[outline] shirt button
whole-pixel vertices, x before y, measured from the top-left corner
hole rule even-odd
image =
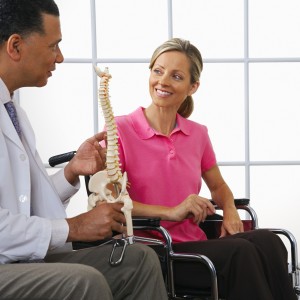
[[[26,155],[25,154],[21,154],[20,157],[21,161],[25,161],[26,159]]]
[[[173,155],[174,153],[173,149],[172,151],[171,149],[170,154]]]
[[[19,201],[22,203],[26,202],[28,199],[26,195],[20,195],[19,197]]]

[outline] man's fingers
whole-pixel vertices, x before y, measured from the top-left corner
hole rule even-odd
[[[94,135],[95,139],[99,142],[106,139],[106,137],[107,133],[104,131],[97,133]]]
[[[115,231],[121,233],[126,232],[126,225],[125,227],[123,223],[115,222],[113,222],[112,227],[112,231]]]

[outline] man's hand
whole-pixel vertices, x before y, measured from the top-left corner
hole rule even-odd
[[[99,143],[106,138],[106,132],[101,132],[96,134],[92,137],[88,139],[80,146],[75,155],[66,166],[64,170],[65,176],[68,181],[72,184],[78,179],[79,175],[92,175],[99,171],[104,169],[105,167],[106,153],[106,149],[101,147]]]
[[[89,211],[85,213],[79,215],[75,217],[66,219],[69,225],[69,233],[67,241],[69,242],[74,241],[92,241],[101,240],[112,236],[112,231],[116,231],[122,233],[126,231],[126,227],[122,225],[126,223],[125,218],[121,210],[123,203],[112,203],[100,202],[96,207]]]

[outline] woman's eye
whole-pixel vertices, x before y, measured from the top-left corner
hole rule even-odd
[[[181,80],[182,78],[180,75],[176,74],[175,73],[174,78],[177,80]]]
[[[153,72],[157,74],[161,74],[161,71],[158,69],[154,69]]]

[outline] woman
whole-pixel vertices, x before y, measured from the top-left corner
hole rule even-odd
[[[199,80],[203,65],[201,55],[197,48],[185,40],[175,38],[165,42],[155,50],[150,63],[149,89],[152,102],[147,108],[139,108],[129,115],[116,118],[119,135],[119,148],[122,171],[126,171],[131,185],[128,191],[134,202],[133,215],[138,216],[148,216],[161,217],[163,226],[171,233],[174,244],[174,250],[180,252],[191,252],[204,254],[212,260],[217,270],[220,295],[229,300],[235,299],[242,300],[297,299],[288,275],[287,264],[287,252],[279,237],[265,230],[260,230],[244,233],[242,223],[235,207],[232,193],[220,173],[206,127],[187,119],[193,111],[193,95],[199,87]],[[211,197],[222,210],[224,216],[220,239],[207,240],[205,234],[198,226],[207,216],[215,213],[215,209],[208,199],[199,196],[202,177],[211,192]],[[178,266],[176,280],[184,286],[199,287],[201,272],[195,265],[182,264]],[[154,232],[149,234],[157,238]]]

